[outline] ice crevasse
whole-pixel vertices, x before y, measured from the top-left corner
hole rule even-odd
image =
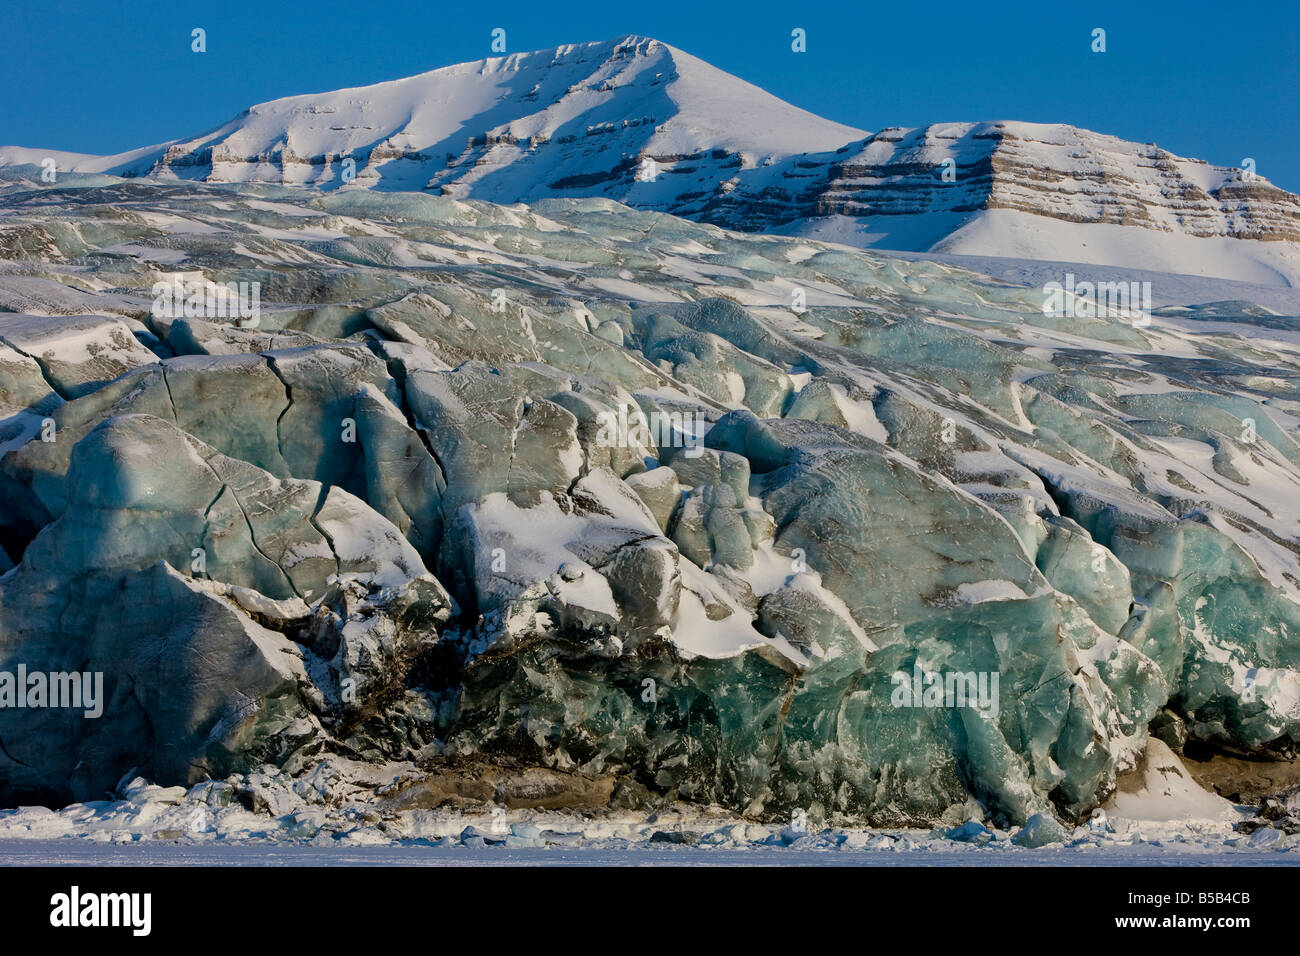
[[[95,799],[130,771],[171,786],[275,764],[295,770],[330,752],[427,768],[488,762],[617,779],[611,800],[626,807],[679,798],[761,816],[802,809],[830,820],[923,825],[978,813],[1017,824],[1040,812],[1081,819],[1142,759],[1152,718],[1176,719],[1189,738],[1261,757],[1285,752],[1300,735],[1300,531],[1293,502],[1300,475],[1294,345],[1244,304],[1157,311],[1150,326],[1043,315],[1035,292],[938,264],[908,262],[804,240],[742,235],[600,200],[547,200],[525,208],[398,194],[315,195],[276,187],[134,183],[96,177],[35,204],[21,182],[0,192],[0,478],[0,673],[103,673],[103,715],[62,707],[0,707],[0,793],[7,802]],[[197,281],[258,281],[263,295],[260,325],[153,313],[146,293],[159,276],[182,268]],[[698,431],[656,427],[610,442],[610,421],[701,424]]]

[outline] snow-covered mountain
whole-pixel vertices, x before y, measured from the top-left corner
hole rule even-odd
[[[290,97],[255,106],[229,122],[201,135],[109,157],[55,156],[74,171],[229,182],[272,182],[333,188],[348,185],[408,190],[507,203],[561,195],[604,195],[645,207],[682,208],[692,195],[711,195],[743,165],[771,162],[802,152],[831,150],[864,132],[810,114],[671,46],[652,39],[627,37],[476,61],[367,87]],[[39,151],[8,150],[0,162],[38,162]],[[645,156],[660,164],[653,176],[639,166]],[[345,176],[348,158],[355,162],[356,181]]]
[[[1168,272],[1215,275],[1263,283],[1294,285],[1300,274],[1300,199],[1250,172],[1179,157],[1153,144],[1139,144],[1064,125],[1001,122],[937,124],[917,129],[887,129],[828,155],[787,161],[780,173],[795,186],[786,189],[742,180],[709,219],[736,228],[762,214],[768,227],[880,248],[1124,265]]]
[[[741,230],[794,232],[866,247],[1119,265],[1280,285],[1300,284],[1300,199],[1257,176],[1069,126],[1005,122],[939,124],[917,129],[887,129],[871,134],[812,115],[657,39],[630,37],[486,59],[360,88],[288,97],[253,107],[210,132],[112,156],[89,156],[10,147],[0,148],[0,165],[39,163],[49,155],[60,169],[125,176],[418,191],[504,203],[595,196]]]

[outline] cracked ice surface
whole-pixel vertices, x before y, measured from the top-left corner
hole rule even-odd
[[[105,711],[97,721],[66,709],[0,709],[2,803],[96,801],[134,772],[170,788],[274,766],[299,774],[323,754],[419,770],[508,765],[610,782],[602,806],[631,812],[677,800],[765,820],[802,810],[833,826],[1019,825],[1039,814],[1075,824],[1114,794],[1121,773],[1141,768],[1150,720],[1167,707],[1193,740],[1260,756],[1285,752],[1300,736],[1300,456],[1295,321],[1240,302],[1158,309],[1149,324],[1043,315],[1040,293],[935,262],[907,261],[802,239],[741,235],[592,198],[507,207],[426,196],[69,178],[57,188],[36,188],[11,172],[0,190],[0,301],[22,309],[0,315],[0,570],[0,650],[0,671],[102,671]],[[182,266],[192,280],[260,283],[260,323],[153,314],[150,289]],[[997,707],[943,699],[900,707],[897,676],[997,675]],[[684,449],[671,428],[610,443],[605,426],[620,419],[702,421],[704,449]]]

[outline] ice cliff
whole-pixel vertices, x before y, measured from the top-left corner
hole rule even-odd
[[[1107,798],[1141,755],[1156,716],[1192,739],[1264,757],[1289,752],[1300,731],[1300,454],[1299,321],[1238,302],[1155,310],[1149,321],[1044,315],[1042,293],[934,263],[905,261],[813,241],[739,234],[594,198],[505,206],[410,194],[69,177],[52,187],[8,172],[0,197],[0,672],[102,672],[103,715],[56,707],[0,707],[0,803],[97,798],[130,772],[171,787],[330,754],[435,769],[498,765],[614,780],[611,805],[629,807],[678,798],[756,815],[793,813],[889,825],[927,824],[973,804],[1013,824],[1043,812],[1078,820]],[[156,288],[175,282],[257,284],[257,318],[158,309]],[[996,699],[955,701],[911,692],[947,675],[979,675]]]

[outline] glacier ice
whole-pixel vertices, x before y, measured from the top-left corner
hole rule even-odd
[[[910,262],[803,239],[740,235],[603,200],[547,200],[513,208],[420,195],[109,180],[42,189],[0,178],[0,232],[44,230],[43,254],[6,242],[0,289],[20,289],[24,311],[0,314],[0,671],[103,671],[107,704],[98,721],[56,709],[0,709],[0,793],[4,800],[90,800],[131,770],[169,787],[330,755],[487,779],[498,769],[577,775],[613,807],[695,800],[747,815],[912,826],[1031,822],[1025,841],[1059,840],[1053,820],[1084,820],[1143,759],[1153,718],[1178,720],[1188,740],[1263,757],[1287,753],[1300,737],[1300,565],[1297,353],[1282,316],[1264,322],[1253,307],[1221,305],[1204,328],[1156,309],[1150,326],[1044,317],[1035,292],[938,263]],[[208,281],[260,283],[260,324],[155,315],[148,290],[180,272]]]

